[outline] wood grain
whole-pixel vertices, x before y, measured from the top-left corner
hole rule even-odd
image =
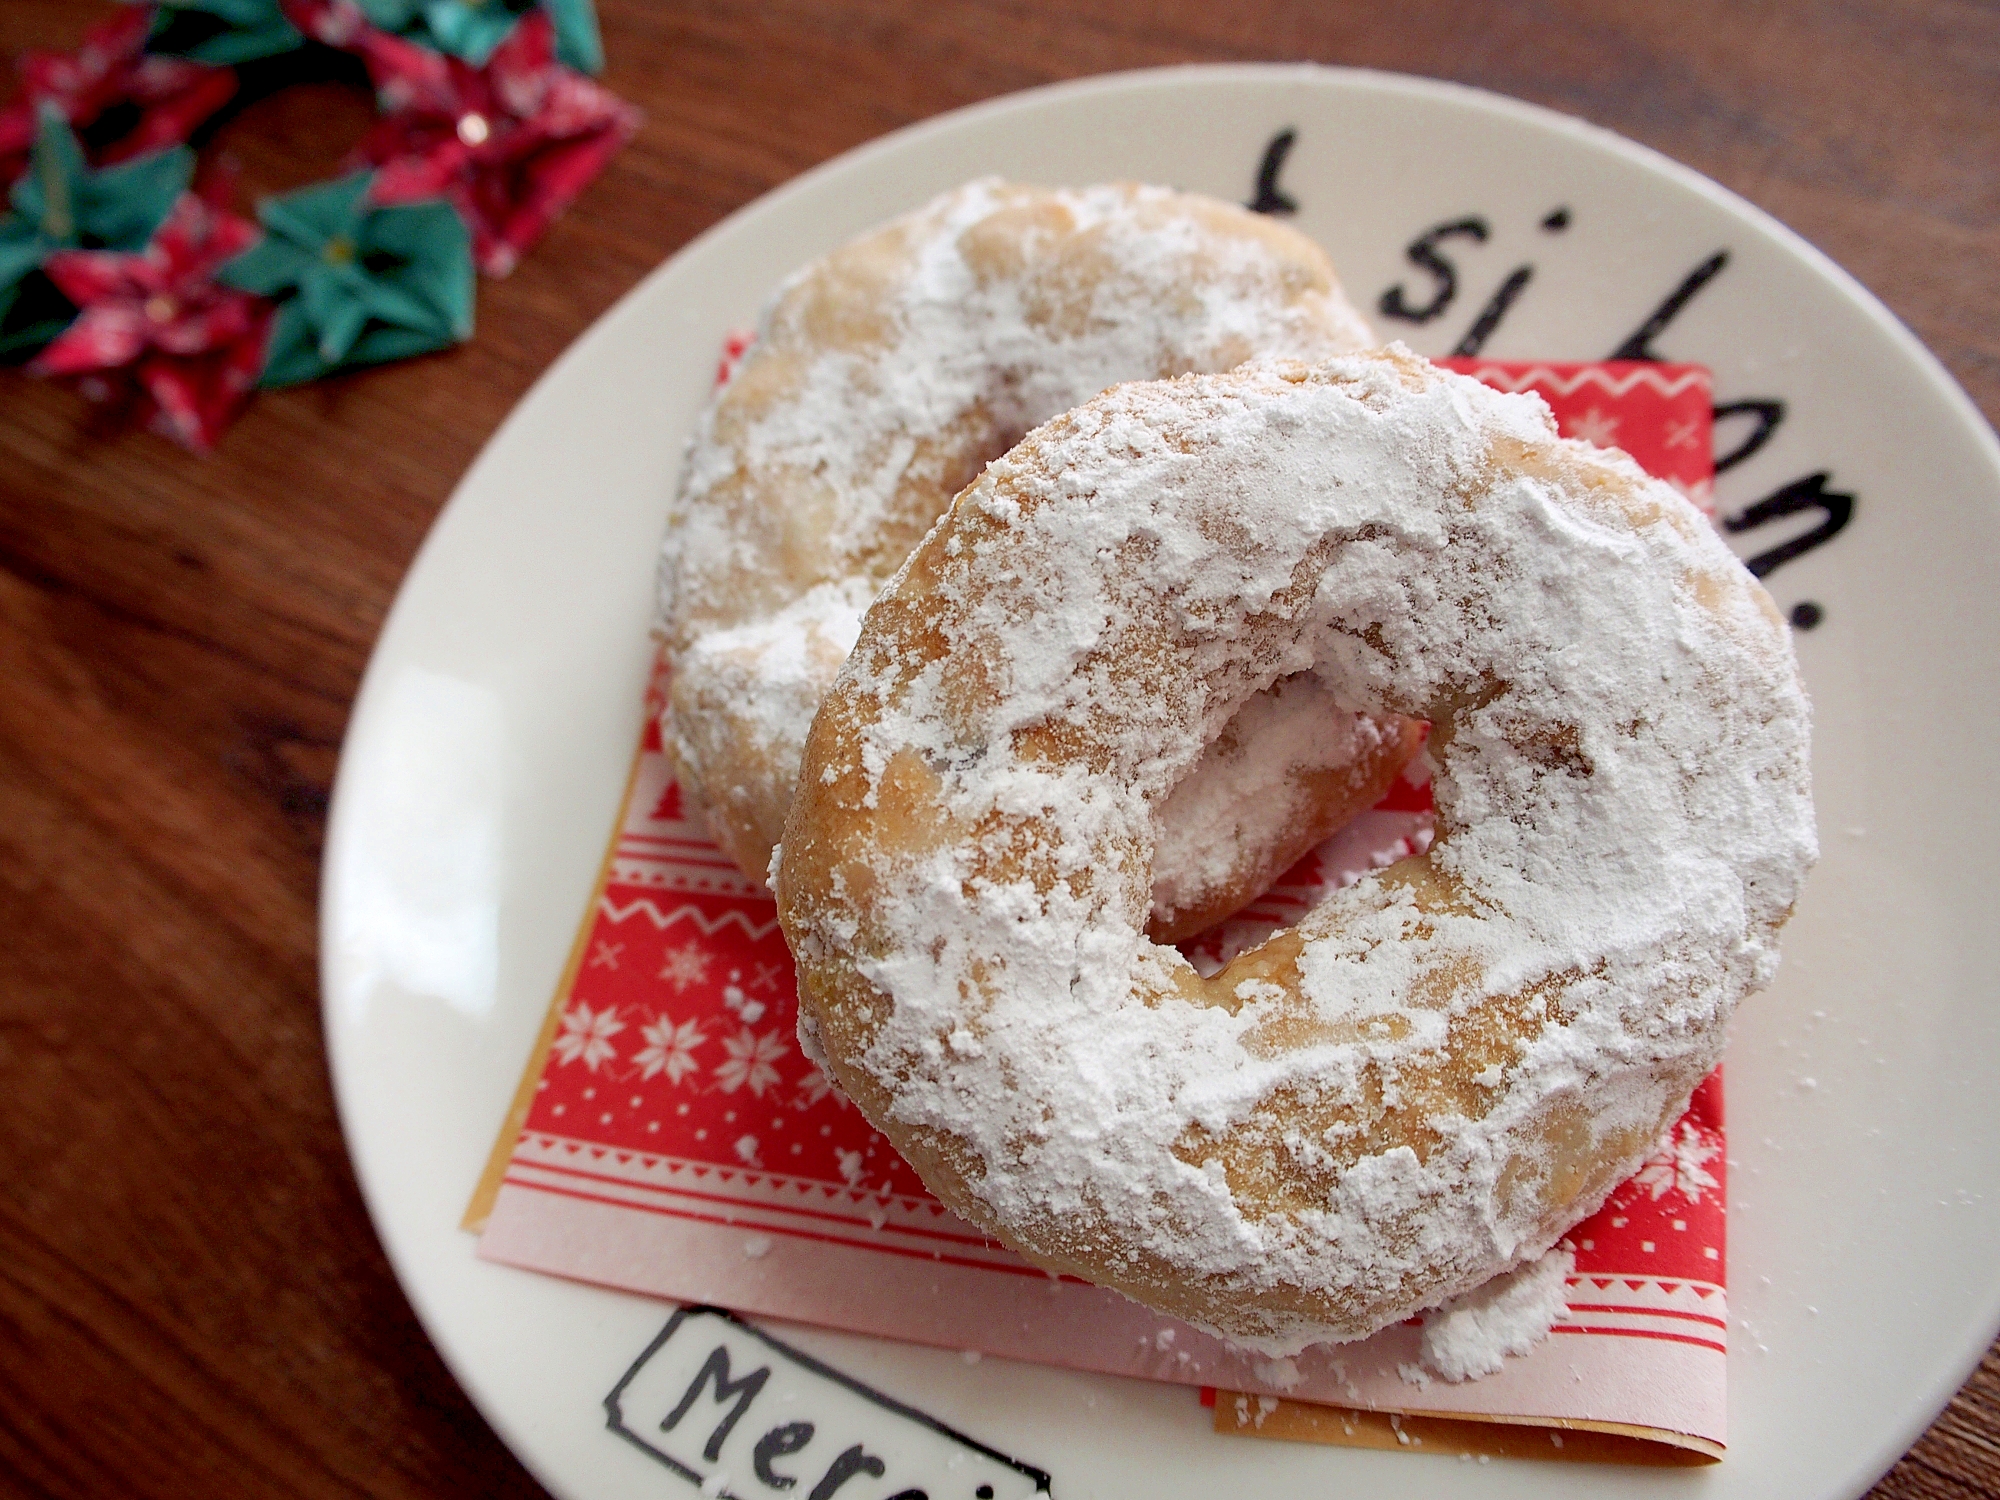
[[[317,1022],[315,891],[328,790],[348,706],[399,577],[457,477],[537,373],[643,272],[724,214],[837,152],[936,112],[1058,78],[1188,60],[1309,59],[1405,70],[1477,84],[1586,116],[1687,162],[1773,212],[1858,275],[1936,351],[1991,420],[2000,407],[2000,9],[1968,0],[1797,4],[1540,0],[1477,8],[1445,3],[1004,3],[601,0],[611,86],[646,110],[644,131],[507,281],[481,283],[478,336],[452,353],[261,397],[211,459],[193,459],[60,388],[0,370],[0,1164],[0,1495],[532,1495],[540,1492],[474,1412],[424,1338],[373,1236],[340,1142]],[[253,192],[323,177],[369,119],[366,95],[337,79],[260,100],[222,133]],[[1886,1500],[2000,1496],[2000,1358],[1993,1356],[1875,1493]],[[71,0],[6,0],[0,49],[71,45],[102,7]]]

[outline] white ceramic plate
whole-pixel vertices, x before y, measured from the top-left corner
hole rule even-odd
[[[323,910],[325,1020],[345,1129],[376,1224],[420,1317],[485,1415],[548,1487],[571,1500],[693,1492],[606,1425],[603,1400],[667,1317],[659,1303],[481,1263],[455,1226],[526,1056],[586,899],[638,728],[655,544],[681,452],[726,330],[747,324],[778,277],[875,222],[981,173],[1064,184],[1137,177],[1246,200],[1278,134],[1295,132],[1273,182],[1370,312],[1391,287],[1422,310],[1444,283],[1407,252],[1428,229],[1478,219],[1432,247],[1451,266],[1457,294],[1427,322],[1378,321],[1425,353],[1447,353],[1520,266],[1533,271],[1481,351],[1497,357],[1597,358],[1615,351],[1720,251],[1727,260],[1650,334],[1656,353],[1713,367],[1718,403],[1782,403],[1782,420],[1718,485],[1726,513],[1824,471],[1823,494],[1854,496],[1846,528],[1767,576],[1781,607],[1820,611],[1798,645],[1817,708],[1816,777],[1825,855],[1789,933],[1780,982],[1744,1009],[1729,1062],[1732,1306],[1729,1459],[1700,1472],[1459,1462],[1215,1437],[1187,1389],[1073,1374],[817,1332],[796,1340],[839,1368],[1053,1474],[1057,1496],[1207,1496],[1251,1482],[1260,1494],[1555,1495],[1854,1496],[1893,1462],[1960,1382],[2000,1321],[2000,1010],[1994,1004],[2000,828],[1978,791],[2000,776],[1999,447],[1971,404],[1908,332],[1846,274],[1766,216],[1686,169],[1578,121],[1461,88],[1384,75],[1303,67],[1224,67],[1120,75],[1007,98],[908,129],[809,173],[717,226],[650,276],[556,363],[495,436],[439,520],[397,599],[357,703],[333,811]],[[1831,523],[1812,503],[1738,536],[1746,557]],[[1721,447],[1741,447],[1762,419],[1747,410],[1718,429]]]

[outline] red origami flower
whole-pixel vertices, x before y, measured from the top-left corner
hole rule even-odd
[[[366,59],[384,116],[359,148],[363,158],[380,168],[371,199],[384,206],[443,196],[455,206],[472,232],[475,262],[489,276],[507,275],[530,245],[637,130],[638,111],[583,75],[555,62],[555,29],[547,12],[534,11],[518,22],[482,69],[373,28],[358,31],[346,44]]]
[[[193,130],[231,98],[237,86],[234,71],[176,58],[143,53],[153,15],[149,6],[120,6],[120,13],[93,29],[75,53],[25,52],[17,61],[24,80],[24,96],[0,111],[0,187],[12,182],[25,167],[35,134],[37,105],[52,104],[74,128],[82,129],[117,104],[137,105],[138,120],[131,130],[96,155],[101,162],[114,162],[185,142]]]
[[[262,299],[215,283],[214,272],[259,237],[257,227],[192,192],[184,193],[146,247],[138,252],[62,251],[47,258],[42,269],[82,312],[28,367],[34,374],[94,377],[113,371],[141,391],[155,428],[199,451],[211,447],[256,382],[263,364],[271,308]]]

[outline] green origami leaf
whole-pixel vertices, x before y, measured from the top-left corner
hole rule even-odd
[[[296,301],[280,307],[272,327],[266,364],[260,384],[270,389],[320,378],[339,368],[351,368],[394,361],[430,352],[449,342],[431,332],[378,325],[368,328],[338,362],[329,361],[320,353],[316,333]]]
[[[151,51],[186,57],[211,64],[229,66],[291,51],[304,45],[306,39],[284,15],[278,0],[160,0],[148,45]]]
[[[601,73],[605,64],[601,35],[592,0],[543,0],[544,6],[552,15],[557,35],[558,60],[580,71],[594,75]]]
[[[272,233],[266,235],[226,265],[219,276],[229,284],[260,296],[272,297],[284,289],[295,286],[316,262],[316,257],[308,251]]]
[[[406,329],[377,324],[368,326],[339,360],[329,360],[320,352],[319,336],[296,299],[282,304],[274,320],[265,368],[259,383],[268,389],[315,380],[340,369],[401,360],[448,346],[454,340],[431,329]]]
[[[89,170],[80,143],[60,112],[51,104],[38,107],[36,136],[28,169],[16,182],[8,197],[16,212],[37,223],[39,231],[68,243],[73,232],[75,186]]]
[[[280,387],[315,379],[327,373],[330,366],[318,354],[318,335],[297,299],[281,303],[274,317],[267,345],[266,361],[259,383],[265,387]]]
[[[297,300],[314,332],[317,354],[332,367],[339,364],[346,356],[376,312],[366,281],[357,277],[342,277],[337,267],[316,267],[301,281]]]
[[[364,201],[373,181],[372,173],[358,172],[266,201],[258,213],[270,229],[295,244],[318,250],[331,238],[345,234],[352,239],[365,212]]]
[[[424,0],[358,0],[359,5],[371,24],[384,30],[401,31],[420,21]]]
[[[395,361],[431,351],[450,341],[416,330],[377,325],[368,329],[356,344],[347,361],[351,366]]]
[[[21,279],[39,266],[47,251],[33,223],[18,216],[10,216],[0,223],[0,288],[9,299],[9,306],[16,286]]]
[[[530,6],[499,3],[469,3],[465,0],[431,0],[415,7],[427,40],[439,50],[461,57],[476,67],[484,67],[495,49]]]
[[[358,0],[371,23],[484,68],[496,48],[523,15],[537,8],[536,0]],[[604,65],[601,38],[592,0],[540,0],[540,7],[549,12],[555,29],[558,59],[569,66],[595,75]]]
[[[360,173],[267,201],[258,212],[268,234],[217,273],[224,282],[280,301],[269,344],[262,385],[290,385],[344,368],[425,353],[471,336],[474,282],[469,233],[453,207],[440,201],[377,208],[367,201],[373,174]]]
[[[75,310],[40,277],[34,280],[44,293],[30,299],[34,307],[23,311],[21,285],[56,251],[83,247],[131,251],[143,248],[193,178],[194,153],[181,146],[96,172],[89,168],[73,131],[59,113],[45,104],[40,111],[29,165],[8,196],[13,212],[0,221],[0,356],[41,345],[67,325]]]
[[[444,317],[422,296],[386,281],[378,281],[369,286],[366,304],[376,320],[389,325],[432,331],[448,336],[455,333],[449,319]]]
[[[192,182],[195,166],[195,153],[182,146],[87,175],[77,187],[79,237],[85,245],[124,250],[142,249]]]
[[[143,156],[125,164],[94,171],[87,166],[74,133],[53,107],[42,107],[30,166],[11,190],[10,201],[18,219],[26,222],[46,249],[81,248],[141,249],[192,181],[195,153],[182,146]]]
[[[455,209],[441,200],[379,211],[370,222],[366,243],[368,250],[405,260],[410,272],[396,284],[427,305],[455,339],[470,338],[473,326],[474,280],[468,231]]]

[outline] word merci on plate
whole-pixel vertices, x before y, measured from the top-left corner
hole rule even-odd
[[[678,1311],[605,1399],[608,1428],[695,1484],[703,1495],[748,1500],[785,1494],[791,1500],[1021,1500],[1050,1493],[1049,1475],[1005,1456],[847,1377],[720,1309],[696,1306]]]

